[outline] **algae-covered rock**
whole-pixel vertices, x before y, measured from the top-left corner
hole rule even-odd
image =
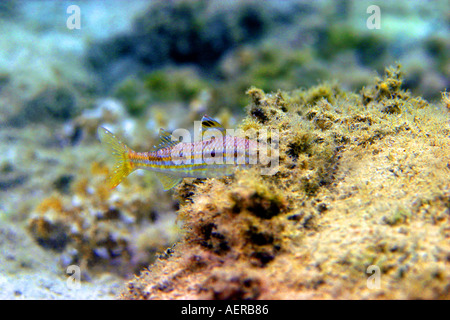
[[[123,79],[123,77],[140,66],[149,67],[158,67],[173,63],[180,64],[189,63],[203,65],[215,64],[220,57],[228,50],[240,44],[259,39],[267,30],[270,26],[274,13],[265,5],[256,1],[222,3],[214,1],[186,1],[182,0],[173,2],[161,1],[156,1],[150,5],[148,9],[135,19],[132,31],[116,36],[101,43],[95,43],[91,46],[88,56],[89,63],[97,70],[110,72],[116,70],[115,78]],[[111,67],[123,63],[127,64],[128,68],[119,68]]]
[[[70,265],[76,265],[82,268],[85,279],[108,272],[124,277],[129,277],[153,261],[157,252],[171,245],[177,238],[176,228],[173,224],[174,215],[170,213],[172,204],[170,199],[165,199],[166,195],[160,195],[158,199],[143,192],[143,189],[149,190],[148,182],[141,186],[135,186],[125,194],[133,196],[123,196],[119,190],[111,194],[105,183],[105,178],[109,171],[103,164],[95,162],[92,166],[87,178],[79,177],[69,185],[65,185],[65,180],[73,180],[73,177],[62,176],[55,181],[55,189],[60,189],[60,193],[56,193],[42,200],[40,204],[33,210],[28,220],[28,229],[29,233],[38,245],[57,254],[60,263],[64,269]]]
[[[28,122],[51,121],[66,121],[75,116],[78,112],[76,98],[75,94],[69,89],[61,87],[50,87],[44,89],[26,102],[19,114],[18,114],[10,121],[19,125],[23,125]]]
[[[175,191],[180,200],[179,219],[184,225],[184,239],[131,282],[121,296],[125,299],[233,299],[414,298],[449,298],[448,284],[450,280],[449,256],[450,142],[449,113],[443,105],[433,105],[401,88],[402,76],[398,66],[386,70],[385,76],[357,95],[326,83],[308,89],[268,94],[256,87],[247,91],[251,98],[246,117],[240,127],[244,129],[271,129],[279,132],[279,166],[275,175],[261,175],[258,169],[239,171],[230,178],[184,181]],[[374,270],[381,281],[379,285],[370,278]]]
[[[336,3],[318,1],[309,3],[294,1],[231,1],[226,2],[214,0],[196,1],[171,1],[155,1],[140,15],[135,18],[132,30],[110,38],[92,42],[86,57],[93,69],[101,75],[102,82],[98,84],[108,89],[115,88],[133,115],[139,115],[151,101],[166,101],[167,97],[188,104],[192,102],[192,94],[179,94],[183,88],[173,91],[175,85],[186,85],[190,81],[172,81],[171,77],[176,78],[187,69],[196,70],[192,76],[186,74],[186,79],[192,80],[192,91],[208,90],[213,98],[207,106],[211,113],[217,113],[224,107],[238,113],[248,103],[242,93],[252,85],[268,92],[280,89],[288,91],[317,84],[318,80],[324,81],[339,80],[343,89],[358,90],[371,82],[374,70],[382,73],[384,66],[398,60],[403,62],[407,74],[403,86],[428,99],[437,99],[448,82],[448,51],[449,43],[445,27],[441,32],[425,37],[416,35],[412,29],[399,31],[394,28],[368,29],[359,12],[365,12],[364,2],[348,1]],[[424,23],[424,30],[438,28],[438,24],[443,24],[444,17],[437,18],[436,26],[427,26],[429,21],[421,21],[409,7],[404,14]],[[388,14],[398,9],[393,5],[384,2],[383,9]],[[439,3],[428,4],[427,11],[439,10]],[[149,82],[158,86],[153,92]],[[398,21],[395,26],[404,24]]]
[[[0,3],[0,18],[9,18],[13,17],[17,14],[18,8],[17,1],[15,0],[5,0]]]

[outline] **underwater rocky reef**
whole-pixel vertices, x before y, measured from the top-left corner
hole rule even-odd
[[[0,0],[0,299],[450,299],[450,94],[450,32],[446,1],[380,1],[383,22],[379,31],[366,28],[368,1],[301,1],[140,0],[76,1],[29,1]],[[97,136],[98,126],[107,128],[136,151],[147,151],[158,144],[158,130],[193,129],[193,123],[206,114],[219,121],[225,128],[279,133],[273,142],[278,151],[279,166],[273,175],[262,175],[259,167],[238,171],[232,176],[207,179],[187,178],[172,190],[165,192],[154,174],[137,170],[111,191],[106,181],[115,169]],[[81,7],[81,30],[66,28],[69,4]],[[81,270],[79,290],[67,287],[73,266]]]
[[[252,85],[265,91],[290,90],[313,85],[319,81],[338,80],[347,90],[357,90],[370,83],[376,72],[382,74],[385,67],[401,60],[405,73],[404,87],[414,91],[419,91],[425,99],[438,99],[441,91],[448,86],[450,77],[448,64],[450,48],[448,37],[448,19],[439,14],[445,3],[439,1],[427,3],[384,2],[382,6],[386,12],[385,26],[376,31],[366,28],[366,11],[371,1],[225,1],[156,1],[133,20],[133,27],[129,30],[94,43],[88,48],[87,63],[101,76],[102,82],[96,86],[103,87],[124,101],[132,114],[143,114],[148,104],[157,101],[194,100],[206,92],[211,97],[208,102],[210,112],[220,112],[223,108],[239,113],[248,102],[242,94]]]
[[[280,165],[278,172],[271,176],[261,176],[258,170],[240,171],[230,178],[186,181],[175,190],[175,197],[181,200],[177,218],[183,222],[183,239],[134,280],[130,281],[122,295],[124,299],[399,299],[450,299],[449,281],[450,235],[450,139],[448,95],[444,94],[441,103],[433,105],[401,88],[402,78],[399,66],[386,69],[385,77],[375,79],[374,83],[357,94],[342,90],[337,86],[324,84],[304,90],[268,94],[255,87],[247,91],[252,101],[247,108],[247,115],[240,126],[244,129],[251,127],[279,129],[280,134],[279,153]],[[381,285],[376,288],[368,288],[369,266],[377,266],[381,272]]]

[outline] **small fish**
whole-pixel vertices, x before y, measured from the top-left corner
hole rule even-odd
[[[105,128],[99,127],[98,132],[101,142],[109,148],[116,161],[113,173],[109,179],[111,189],[116,187],[126,177],[136,169],[143,169],[155,172],[166,191],[174,187],[185,177],[202,178],[220,177],[233,174],[236,167],[246,167],[256,164],[257,155],[257,142],[249,139],[224,134],[226,129],[217,121],[206,115],[202,119],[202,133],[209,130],[217,130],[220,134],[215,134],[196,142],[187,142],[173,141],[171,134],[160,128],[159,145],[148,152],[136,152],[131,149]]]

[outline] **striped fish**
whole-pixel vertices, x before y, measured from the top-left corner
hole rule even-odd
[[[257,154],[257,145],[256,141],[224,134],[226,129],[217,121],[206,115],[202,118],[202,140],[194,142],[181,142],[177,140],[173,141],[172,135],[160,128],[159,144],[148,152],[135,152],[118,139],[115,135],[103,127],[99,127],[98,132],[101,142],[108,147],[116,162],[113,173],[109,178],[110,187],[114,188],[134,170],[143,169],[155,172],[163,186],[164,190],[168,190],[174,187],[185,177],[202,178],[220,177],[232,174],[237,167],[246,167],[256,164]],[[208,139],[206,132],[210,133]]]

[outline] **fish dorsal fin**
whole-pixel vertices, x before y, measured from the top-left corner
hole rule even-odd
[[[225,133],[226,129],[217,121],[213,119],[207,115],[204,115],[201,121],[202,121],[202,131],[205,132],[211,129],[219,130],[220,132]]]
[[[171,133],[168,132],[161,128],[159,132],[159,138],[158,145],[153,147],[156,150],[158,150],[163,148],[172,147],[179,143],[179,141],[172,141],[172,137]]]
[[[159,180],[163,186],[164,190],[166,191],[172,188],[181,182],[182,178],[178,177],[174,175],[160,172],[155,172]]]

